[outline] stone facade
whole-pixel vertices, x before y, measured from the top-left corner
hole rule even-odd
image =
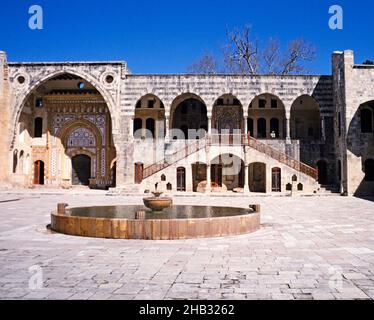
[[[99,185],[129,191],[152,190],[156,186],[171,190],[196,191],[197,181],[206,186],[203,191],[208,192],[219,185],[217,190],[236,189],[246,192],[257,192],[256,183],[263,184],[266,193],[285,191],[291,188],[300,192],[318,192],[325,185],[338,186],[344,193],[374,194],[373,182],[365,181],[364,162],[373,158],[373,134],[360,134],[360,119],[358,113],[361,105],[374,99],[373,83],[374,67],[354,65],[352,51],[333,54],[333,76],[303,76],[175,75],[136,75],[129,72],[125,62],[7,63],[5,52],[0,54],[0,105],[2,109],[0,120],[0,145],[3,151],[0,156],[2,167],[0,178],[4,185],[32,185],[37,179],[35,169],[38,161],[43,161],[45,184],[56,185],[73,184],[70,160],[76,155],[85,155],[91,158],[91,180],[99,180]],[[238,160],[240,172],[221,178],[222,154]],[[192,128],[202,130],[201,145],[192,140],[175,139],[173,128],[185,132]],[[36,117],[45,119],[41,137],[35,138]],[[69,145],[68,133],[60,133],[58,129],[81,136],[74,145]],[[221,139],[226,136],[229,140],[239,136],[238,143],[213,143],[215,138]],[[319,184],[313,177],[313,168],[319,168]],[[206,173],[198,181],[195,174],[204,169]],[[96,146],[86,145],[90,135]],[[204,109],[196,115],[192,112]],[[55,126],[57,119],[61,128]],[[56,138],[60,144],[53,145]],[[279,168],[281,175],[275,175]],[[169,165],[164,164],[169,157]],[[248,143],[249,135],[253,141]],[[100,139],[100,149],[97,144]]]

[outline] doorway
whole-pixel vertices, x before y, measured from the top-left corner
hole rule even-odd
[[[323,160],[319,160],[317,164],[318,170],[318,181],[321,185],[325,185],[328,183],[327,174],[327,162]]]
[[[136,163],[135,166],[135,184],[141,184],[143,180],[143,173],[144,167],[143,163]]]
[[[89,184],[89,180],[91,177],[91,159],[89,156],[82,154],[75,156],[72,159],[72,184],[75,185],[79,185],[88,186]]]
[[[273,168],[272,171],[272,192],[281,192],[281,169],[279,168]]]
[[[177,191],[186,191],[186,171],[184,167],[181,167],[177,168]]]
[[[34,163],[34,173],[33,184],[38,185],[44,185],[44,162],[39,160]]]

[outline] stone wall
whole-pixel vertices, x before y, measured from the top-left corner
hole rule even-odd
[[[0,153],[0,162],[2,167],[0,171],[0,182],[2,182],[3,186],[8,182],[8,175],[11,169],[9,160],[10,156],[7,150],[9,150],[9,93],[8,72],[8,68],[6,60],[6,55],[4,52],[0,52],[0,107],[1,111],[0,122],[0,150],[3,150]]]
[[[343,176],[343,180],[342,187],[346,193],[350,194],[365,195],[374,195],[374,182],[365,182],[364,163],[366,159],[374,159],[374,151],[373,134],[365,134],[361,133],[361,127],[360,106],[364,103],[374,100],[374,66],[366,65],[357,65],[355,64],[353,51],[348,50],[343,52],[338,52],[334,54],[333,59],[334,87],[334,96],[336,112],[337,117],[335,123],[336,128],[335,133],[337,143],[336,147],[338,151],[338,160],[342,160]],[[341,127],[339,131],[339,113],[341,116]]]

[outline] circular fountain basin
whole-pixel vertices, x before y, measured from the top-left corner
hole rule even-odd
[[[197,206],[172,206],[165,209],[161,212],[145,211],[143,206],[113,206],[64,208],[59,210],[51,215],[51,226],[52,230],[69,235],[102,238],[125,239],[166,240],[218,237],[246,234],[256,231],[260,228],[260,217],[259,206],[252,206],[255,210],[251,209],[223,207]]]

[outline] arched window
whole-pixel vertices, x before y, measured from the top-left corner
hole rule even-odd
[[[373,132],[373,114],[371,110],[367,108],[363,108],[361,111],[361,132],[364,133],[369,133]]]
[[[257,138],[266,138],[267,136],[266,131],[267,127],[266,123],[266,119],[263,118],[259,118],[257,122]]]
[[[270,129],[271,135],[274,135],[274,138],[279,138],[280,134],[279,133],[279,120],[276,118],[272,118],[270,121]]]
[[[34,119],[34,138],[41,138],[43,133],[43,118],[39,117],[38,117]]]
[[[166,182],[166,177],[163,173],[163,175],[161,175],[161,180],[162,182]]]
[[[141,134],[142,124],[142,119],[138,118],[136,118],[134,119],[134,123],[133,130],[134,138],[141,138],[142,132]]]
[[[146,120],[146,128],[148,132],[147,131],[147,136],[150,132],[151,134],[153,139],[154,137],[155,139],[155,120],[152,118],[150,118]]]
[[[374,161],[373,159],[369,159],[365,161],[365,181],[369,182],[373,182],[374,180]]]
[[[156,100],[154,99],[150,100],[148,100],[148,102],[147,106],[149,109],[153,109],[155,106]]]

